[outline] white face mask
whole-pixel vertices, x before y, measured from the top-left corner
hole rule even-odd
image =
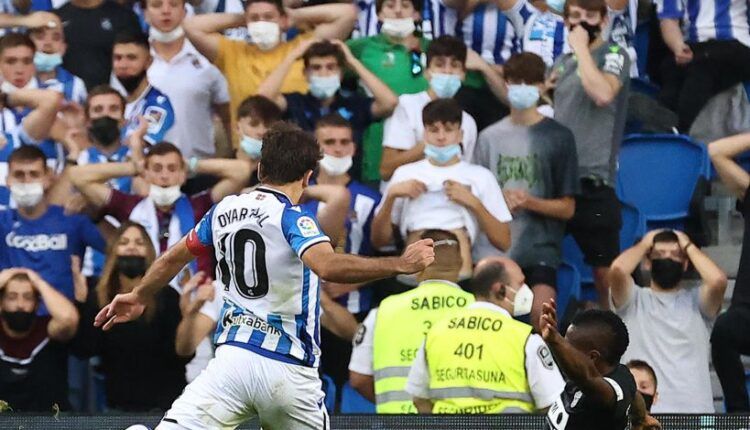
[[[253,43],[257,45],[260,50],[267,51],[273,49],[279,44],[281,32],[278,24],[274,22],[262,21],[258,21],[247,24],[248,32]]]
[[[515,290],[515,297],[513,301],[513,316],[520,316],[528,314],[531,312],[533,301],[534,296],[533,292],[528,285],[524,283],[518,290]]]
[[[414,33],[415,29],[415,25],[413,19],[409,18],[403,18],[401,19],[384,19],[381,31],[388,36],[395,38],[402,39]]]
[[[180,186],[178,185],[173,186],[169,187],[162,187],[152,184],[151,183],[149,192],[149,196],[154,202],[158,206],[168,206],[173,204],[181,195]]]
[[[319,162],[321,168],[326,171],[329,175],[333,176],[337,176],[345,174],[351,167],[353,163],[352,156],[340,157],[336,157],[326,154]]]
[[[149,38],[154,41],[164,43],[169,43],[174,41],[178,39],[184,35],[184,31],[181,25],[168,32],[163,32],[157,29],[153,26],[150,26],[149,31]]]
[[[27,208],[36,206],[44,197],[44,189],[41,182],[36,182],[32,183],[19,183],[11,185],[10,188],[11,197],[16,203],[18,207]]]

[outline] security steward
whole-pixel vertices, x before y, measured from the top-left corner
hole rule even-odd
[[[534,295],[525,283],[522,269],[509,258],[492,257],[481,261],[477,266],[471,285],[476,301],[464,309],[453,310],[429,331],[409,373],[406,391],[413,396],[413,401],[419,413],[463,414],[529,413],[546,409],[554,402],[564,386],[564,382],[548,348],[540,336],[531,333],[532,327],[513,318],[530,312]]]
[[[465,307],[475,300],[471,294],[462,290],[457,284],[462,261],[458,239],[450,232],[439,230],[426,230],[421,237],[434,240],[435,262],[418,275],[419,285],[412,290],[388,297],[381,302],[379,307],[371,310],[356,334],[349,367],[351,385],[365,397],[376,403],[377,413],[400,414],[417,412],[411,397],[404,389],[408,372],[427,331],[446,314]]]

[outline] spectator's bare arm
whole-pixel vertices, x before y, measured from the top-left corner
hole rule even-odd
[[[54,27],[61,26],[61,21],[59,17],[53,13],[44,11],[26,15],[0,14],[0,28],[24,27],[29,28]]]
[[[106,204],[109,199],[111,193],[111,189],[106,183],[111,179],[121,177],[138,175],[139,171],[135,162],[127,162],[125,163],[99,163],[73,167],[69,169],[69,177],[74,187],[79,190],[89,202],[95,206],[100,207]]]
[[[348,3],[330,3],[322,5],[312,6],[292,10],[288,8],[287,13],[290,22],[290,26],[304,28],[313,28],[316,37],[322,39],[346,39],[351,33],[357,19],[357,8],[354,4]]]
[[[616,308],[624,304],[630,296],[633,286],[631,275],[639,265],[645,255],[649,252],[653,245],[653,237],[663,230],[653,230],[645,235],[640,242],[625,251],[616,258],[611,265],[609,270],[608,277],[612,301]]]
[[[750,150],[750,133],[745,133],[724,138],[713,142],[709,144],[708,149],[713,163],[724,185],[728,187],[732,193],[740,199],[744,199],[747,190],[750,185],[750,174],[733,159],[745,152]]]
[[[660,20],[660,28],[663,40],[670,49],[674,55],[676,63],[681,65],[691,62],[693,58],[693,53],[690,47],[685,43],[679,19],[665,18]]]
[[[373,375],[367,375],[352,371],[350,371],[349,374],[350,376],[349,381],[352,387],[364,397],[370,401],[375,403],[374,380]]]
[[[317,218],[322,230],[331,240],[333,247],[337,246],[339,241],[343,239],[345,243],[346,225],[346,219],[349,213],[349,207],[351,199],[350,192],[346,187],[338,185],[327,185],[317,184],[306,187],[302,198],[317,200],[325,203],[324,207],[318,211]]]
[[[358,324],[353,315],[345,308],[333,300],[322,290],[320,293],[320,301],[322,309],[321,320],[321,325],[340,338],[348,341],[352,341],[357,330]]]
[[[582,85],[586,93],[594,102],[598,106],[603,107],[608,105],[613,102],[622,87],[622,84],[617,76],[611,73],[607,73],[600,70],[593,58],[589,49],[590,40],[587,32],[580,26],[576,26],[570,32],[568,38],[569,44],[572,50],[576,54],[578,61],[578,69]]]
[[[711,259],[696,246],[692,243],[687,235],[680,231],[675,231],[681,247],[701,277],[703,284],[700,288],[699,295],[699,301],[702,313],[709,317],[715,317],[720,312],[727,284],[727,276]]]
[[[502,75],[486,61],[474,50],[469,48],[467,51],[466,70],[476,71],[482,74],[489,88],[498,100],[507,106],[509,106],[506,84]]]
[[[51,90],[29,89],[19,89],[8,95],[8,104],[12,107],[28,107],[33,110],[23,119],[22,125],[25,132],[32,140],[39,141],[48,138],[51,130],[57,118],[57,113],[63,99],[62,94],[56,91]]]
[[[241,160],[231,159],[207,159],[198,161],[195,167],[195,172],[199,174],[212,175],[220,178],[219,182],[212,187],[211,192],[211,197],[214,202],[218,202],[227,195],[238,193],[248,181],[250,174],[250,167],[247,162]]]
[[[51,317],[47,328],[50,338],[59,342],[64,342],[72,339],[76,332],[78,324],[79,318],[78,312],[73,304],[67,298],[57,291],[45,281],[35,272],[29,269],[23,269],[29,278],[34,287],[47,307]]]
[[[380,168],[380,173],[383,180],[389,180],[397,168],[405,164],[407,164],[424,159],[424,151],[425,145],[423,141],[419,141],[413,148],[406,150],[401,150],[393,148],[384,147],[383,150]]]
[[[480,199],[471,192],[470,188],[460,183],[451,180],[447,180],[444,186],[444,190],[450,200],[468,209],[476,218],[482,231],[486,234],[491,244],[495,247],[503,251],[507,251],[511,245],[511,236],[509,223],[502,222],[489,212]]]
[[[214,301],[214,288],[210,279],[206,279],[202,272],[198,272],[185,283],[180,298],[180,307],[182,318],[177,328],[175,338],[175,350],[177,355],[184,357],[190,356],[194,354],[198,346],[216,327],[216,321],[199,311],[206,302]]]
[[[394,227],[392,223],[391,216],[397,198],[417,198],[427,190],[425,184],[417,180],[409,180],[403,182],[395,183],[388,188],[382,204],[373,218],[371,226],[371,242],[374,248],[381,248],[390,244],[394,238]]]
[[[182,26],[188,38],[202,55],[214,63],[218,55],[220,41],[222,36],[221,32],[230,28],[241,27],[245,25],[245,16],[241,13],[234,14],[226,13],[216,13],[193,16],[184,20]]]
[[[258,89],[258,94],[272,100],[282,111],[286,111],[287,107],[287,103],[281,91],[285,79],[291,70],[292,66],[301,58],[310,46],[318,40],[311,38],[300,43],[293,49],[289,53],[282,61],[268,76],[261,84]]]

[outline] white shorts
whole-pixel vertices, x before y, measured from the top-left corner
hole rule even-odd
[[[268,358],[242,348],[224,344],[217,349],[215,358],[210,361],[207,367],[184,391],[158,425],[156,430],[203,430],[234,429],[245,421],[257,416],[264,430],[283,429],[311,429],[320,430],[329,428],[328,416],[324,403],[324,395],[317,369],[282,362]]]

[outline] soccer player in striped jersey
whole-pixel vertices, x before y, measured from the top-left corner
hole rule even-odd
[[[276,124],[265,136],[259,168],[261,186],[251,193],[227,197],[214,206],[191,232],[157,260],[132,292],[118,296],[97,315],[95,323],[109,330],[114,324],[134,320],[143,312],[146,299],[171,279],[199,253],[212,249],[218,262],[216,276],[223,286],[224,304],[214,340],[217,345],[216,356],[201,375],[189,385],[167,413],[157,430],[234,428],[253,416],[258,416],[264,429],[327,429],[329,424],[317,369],[320,354],[319,333],[319,282],[321,278],[333,282],[353,283],[420,271],[434,261],[432,240],[415,242],[399,257],[367,258],[346,254],[336,254],[314,217],[297,204],[321,156],[316,140],[293,125]]]

